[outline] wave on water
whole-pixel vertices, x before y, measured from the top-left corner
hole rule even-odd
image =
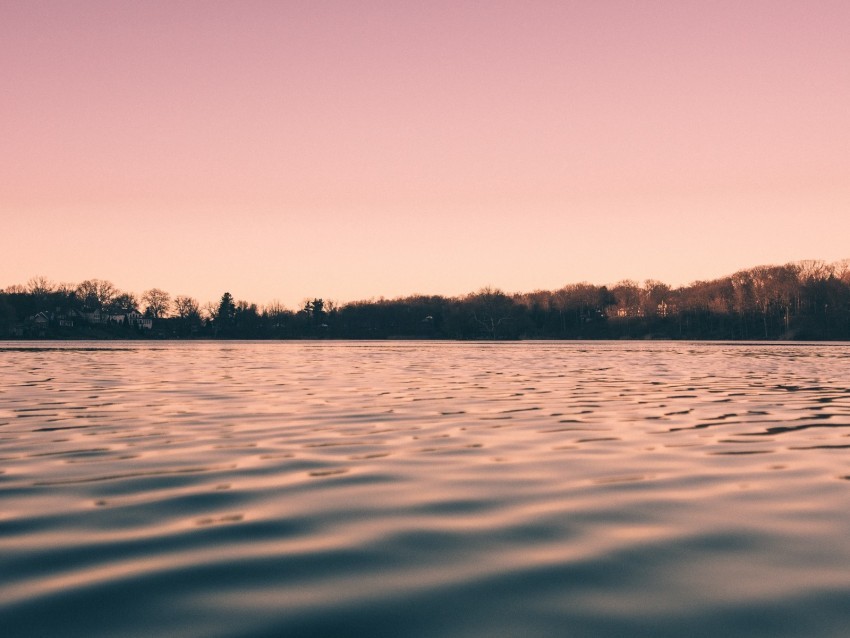
[[[850,456],[850,383],[847,344],[553,343],[144,343],[0,344],[0,629],[7,636],[844,636],[850,620]]]

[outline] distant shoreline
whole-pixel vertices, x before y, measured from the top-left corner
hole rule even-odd
[[[393,299],[376,299],[340,304],[319,298],[308,299],[295,311],[276,303],[262,306],[238,299],[226,291],[218,301],[202,305],[194,298],[153,288],[138,295],[118,289],[108,280],[90,279],[75,285],[57,285],[40,276],[0,291],[0,339],[169,339],[212,339],[281,340],[326,339],[358,341],[396,339],[472,341],[598,340],[629,341],[656,340],[827,342],[850,340],[850,259],[830,264],[819,261],[755,267],[718,279],[672,288],[662,282],[623,280],[613,285],[571,284],[559,289],[510,294],[489,286],[463,296],[415,295]]]
[[[276,338],[251,338],[175,337],[142,336],[136,337],[81,337],[0,337],[0,348],[7,349],[3,344],[37,343],[41,344],[60,343],[119,343],[123,342],[136,343],[237,343],[241,342],[258,343],[427,343],[501,344],[568,343],[684,343],[742,345],[778,345],[811,346],[841,344],[850,344],[850,339],[726,339],[718,338],[710,339],[688,338],[647,337],[639,338],[518,338],[514,339],[502,338],[493,339],[481,338],[473,339],[447,338],[399,337],[369,338],[318,337]]]

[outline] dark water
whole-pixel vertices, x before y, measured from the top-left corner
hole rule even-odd
[[[477,344],[437,343],[104,343],[0,344],[0,636],[848,636],[850,618],[850,346],[563,343]]]

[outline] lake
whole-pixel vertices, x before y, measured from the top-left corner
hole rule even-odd
[[[4,636],[574,636],[847,636],[850,615],[850,345],[651,342],[468,343],[424,342],[1,342],[0,347],[0,632]]]

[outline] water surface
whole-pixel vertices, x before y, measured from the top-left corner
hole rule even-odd
[[[0,343],[0,626],[3,636],[846,636],[850,615],[850,345],[645,343],[150,343]]]

